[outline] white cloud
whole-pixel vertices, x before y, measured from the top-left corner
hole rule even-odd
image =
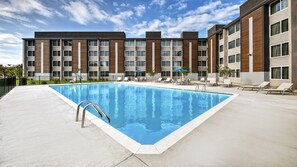
[[[84,3],[80,1],[71,2],[67,5],[63,6],[63,7],[66,11],[70,13],[71,17],[71,20],[80,24],[85,25],[86,25],[92,22],[96,22],[101,21],[106,22],[108,21],[114,23],[118,28],[122,28],[124,25],[124,20],[128,19],[129,18],[134,14],[132,10],[125,11],[121,11],[116,14],[112,15],[101,9],[99,7],[97,4],[90,0],[86,0]]]
[[[128,34],[140,36],[143,35],[147,31],[162,31],[162,36],[167,37],[179,37],[179,34],[183,31],[203,31],[206,27],[210,29],[209,25],[219,24],[227,24],[235,17],[239,14],[239,10],[240,4],[221,3],[221,0],[211,1],[209,3],[199,7],[194,10],[187,12],[187,13],[176,18],[165,16],[160,17],[157,19],[150,21],[144,21],[138,24],[134,25],[130,28],[127,28],[126,31]]]
[[[169,5],[168,9],[171,9],[169,10],[173,9],[182,10],[186,8],[187,8],[187,2],[186,4],[185,0],[178,0],[177,3]]]
[[[123,7],[127,7],[131,5],[128,3],[121,3],[120,6]]]
[[[153,0],[150,5],[159,5],[161,8],[166,2],[166,0]]]
[[[22,15],[24,14],[28,14],[35,13],[39,15],[47,17],[51,17],[55,14],[52,9],[49,8],[45,6],[38,0],[12,0],[8,1],[1,1],[0,4],[0,17],[7,18],[5,19],[24,21],[29,21],[29,19]]]
[[[11,44],[20,44],[22,41],[20,37],[19,36],[8,33],[0,33],[0,45]]]
[[[41,24],[47,25],[48,24],[44,21],[39,19],[35,19],[35,21]]]
[[[143,5],[139,5],[135,7],[134,6],[135,14],[140,17],[141,16],[142,16],[146,9],[147,8]]]
[[[113,2],[113,6],[117,7],[118,5],[118,3],[117,2]]]
[[[21,63],[21,45],[22,41],[19,35],[22,35],[18,33],[16,35],[8,33],[0,33],[0,60],[1,64],[16,64]]]

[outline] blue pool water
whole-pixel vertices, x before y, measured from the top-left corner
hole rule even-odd
[[[177,129],[205,112],[226,99],[232,95],[222,94],[208,93],[188,91],[169,89],[150,87],[126,85],[124,84],[86,84],[84,85],[75,85],[51,86],[51,88],[57,91],[77,104],[83,100],[87,99],[100,105],[101,108],[108,114],[111,119],[110,125],[141,144],[154,144]],[[98,113],[90,107],[88,110],[93,114],[99,117]],[[102,117],[105,122],[108,121]]]

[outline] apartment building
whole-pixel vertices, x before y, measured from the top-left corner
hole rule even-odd
[[[240,17],[227,25],[214,25],[208,32],[208,41],[209,45],[208,50],[208,55],[209,59],[208,63],[209,69],[208,67],[209,76],[219,78],[219,66],[227,66],[233,70],[233,74],[229,77],[234,83],[247,84],[258,84],[264,81],[270,81],[272,86],[276,86],[284,82],[293,82],[297,87],[297,40],[293,36],[297,34],[296,19],[297,0],[249,0],[240,7]]]
[[[111,80],[115,80],[119,77],[129,76],[135,76],[135,71],[139,70],[136,75],[148,77],[148,72],[153,71],[157,73],[155,77],[174,78],[181,74],[172,71],[187,66],[190,70],[188,77],[195,80],[207,76],[207,38],[198,38],[198,32],[182,32],[180,38],[161,38],[161,32],[146,32],[146,38],[126,38],[125,32],[35,32],[35,38],[23,38],[23,55],[24,75],[29,78],[34,79],[48,80],[53,79],[71,79],[75,77],[79,77],[83,80],[90,79],[98,79],[103,78]]]

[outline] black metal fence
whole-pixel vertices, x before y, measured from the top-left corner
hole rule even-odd
[[[11,90],[16,86],[16,77],[7,77],[5,78],[0,78],[0,98],[10,91]]]

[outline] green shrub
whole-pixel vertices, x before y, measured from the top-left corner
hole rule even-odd
[[[60,83],[58,79],[53,80],[54,82],[54,84],[59,84]]]
[[[47,84],[47,82],[45,81],[41,81],[41,84]]]
[[[35,81],[31,79],[29,82],[30,85],[35,85],[37,83]]]

